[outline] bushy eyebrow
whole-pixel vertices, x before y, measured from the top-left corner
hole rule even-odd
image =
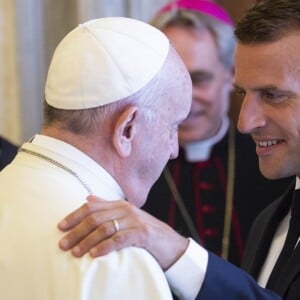
[[[252,92],[265,93],[272,93],[284,96],[293,97],[295,97],[296,94],[292,91],[283,89],[281,89],[277,86],[270,84],[271,85],[267,85],[259,87],[250,88],[250,89]],[[234,92],[237,93],[245,93],[245,89],[239,86],[238,84],[234,83],[233,82]]]
[[[277,86],[273,85],[265,85],[265,86],[250,88],[250,90],[255,92],[266,91],[278,91],[280,90]],[[246,90],[245,89],[241,87],[236,83],[233,83],[233,85],[234,89],[242,91]]]

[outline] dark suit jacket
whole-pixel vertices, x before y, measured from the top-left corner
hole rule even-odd
[[[1,137],[0,138],[0,170],[1,170],[8,164],[12,161],[16,154],[18,149],[16,145],[13,144],[7,140]]]
[[[213,254],[209,253],[209,257],[207,273],[204,280],[203,285],[199,293],[195,299],[198,300],[279,300],[281,297],[266,289],[261,288],[251,276],[245,272],[231,264],[221,259]],[[290,298],[294,300],[298,298]]]
[[[286,192],[262,212],[255,221],[251,230],[242,262],[242,267],[256,279],[265,260],[273,237],[276,229],[280,222],[287,213],[291,205],[293,191],[295,183],[292,183]],[[274,289],[278,294],[282,295],[284,299],[291,300],[300,299],[300,246],[299,243],[290,259],[287,262],[287,267],[288,271],[281,274],[281,277],[278,281],[277,285]]]

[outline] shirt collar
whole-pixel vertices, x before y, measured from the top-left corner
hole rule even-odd
[[[200,161],[204,161],[209,159],[213,146],[219,142],[225,135],[228,130],[229,126],[229,119],[227,116],[223,118],[222,124],[219,130],[216,135],[208,139],[195,142],[186,144],[183,147],[185,151],[185,156],[187,161],[191,162]]]

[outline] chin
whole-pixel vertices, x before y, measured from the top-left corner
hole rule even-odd
[[[199,135],[199,132],[198,132],[194,134],[193,135],[190,131],[189,133],[185,135],[183,134],[179,136],[179,143],[182,145],[195,142],[206,139],[204,134]]]
[[[287,177],[290,175],[286,175],[284,172],[280,172],[279,170],[272,170],[268,169],[268,170],[261,168],[260,167],[260,171],[262,175],[266,178],[270,180],[274,180]]]
[[[179,140],[183,140],[186,142],[193,142],[195,141],[207,139],[208,136],[211,135],[211,128],[207,126],[208,125],[202,122],[200,124],[200,122],[197,124],[193,124],[193,126],[180,127],[179,132]]]

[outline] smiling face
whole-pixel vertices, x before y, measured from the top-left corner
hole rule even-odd
[[[300,162],[299,158],[300,148],[300,39],[299,31],[285,36],[278,41],[258,44],[238,44],[235,55],[235,83],[238,90],[244,97],[239,117],[238,127],[241,132],[251,134],[256,144],[256,149],[259,160],[259,166],[261,171],[264,176],[270,179],[280,178],[295,175],[300,175]]]
[[[209,31],[205,29],[199,30],[184,27],[176,25],[172,25],[167,27],[163,30],[177,51],[191,75],[193,84],[193,98],[190,115],[182,124],[179,129],[179,143],[183,144],[196,141],[208,139],[216,134],[221,125],[223,117],[227,115],[229,102],[229,96],[232,86],[232,70],[227,70],[221,62],[219,57],[215,40]]]

